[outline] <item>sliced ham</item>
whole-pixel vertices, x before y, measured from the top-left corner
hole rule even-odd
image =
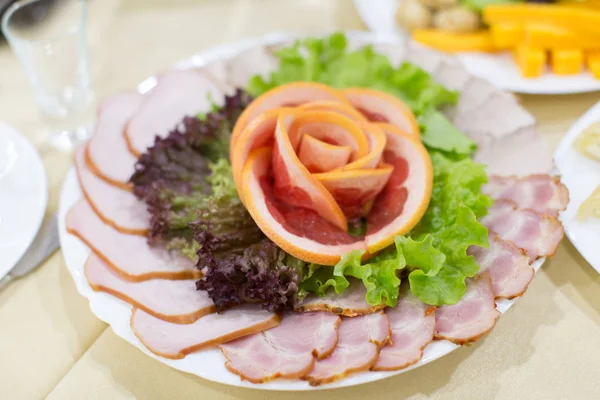
[[[438,339],[445,339],[458,344],[463,344],[474,341],[488,332],[493,328],[500,313],[495,307],[494,295],[490,278],[486,273],[477,278],[468,281],[466,292],[459,302],[453,305],[439,307],[435,313],[435,337]]]
[[[227,359],[226,366],[230,371],[253,383],[260,383],[279,378],[301,378],[311,371],[315,362],[315,357],[319,359],[326,357],[334,350],[338,341],[337,328],[340,323],[340,317],[331,313],[319,312],[317,313],[300,313],[286,314],[278,327],[255,335],[221,345],[220,348]]]
[[[325,311],[345,316],[353,317],[360,315],[373,313],[384,309],[385,305],[372,306],[367,303],[365,299],[366,293],[366,289],[361,281],[353,280],[348,288],[341,294],[337,294],[334,290],[330,290],[325,296],[319,296],[313,295],[309,296],[299,305],[294,310],[298,312],[306,312]]]
[[[315,363],[314,368],[304,379],[308,380],[310,384],[314,386],[340,379],[353,372],[364,371],[372,367],[376,361],[381,347],[390,339],[390,323],[385,313],[375,313],[351,318],[344,318],[338,330],[338,342],[336,348],[330,356]]]
[[[381,349],[379,356],[375,364],[371,369],[387,371],[403,369],[419,361],[422,357],[424,348],[433,340],[435,325],[434,307],[428,306],[421,301],[409,291],[409,286],[405,284],[401,289],[401,294],[398,306],[385,310],[389,320],[392,332],[391,343]]]
[[[142,343],[155,354],[167,358],[180,359],[193,352],[263,331],[279,325],[280,318],[277,314],[271,313],[252,305],[246,305],[225,312],[221,314],[210,314],[203,317],[190,324],[177,324],[161,320],[139,309],[133,309],[130,324],[134,333]]]
[[[519,209],[514,202],[507,200],[497,200],[489,210],[487,215],[480,221],[490,230],[498,234],[502,239],[512,242],[520,248],[525,250],[531,262],[539,257],[550,256],[554,254],[558,246],[564,235],[564,231],[562,226],[556,218],[527,209]]]
[[[153,144],[156,136],[164,137],[180,123],[185,116],[193,116],[209,110],[211,106],[210,99],[220,102],[223,95],[211,81],[201,74],[190,70],[183,71],[172,71],[164,74],[158,78],[157,84],[146,97],[142,104],[126,126],[125,135],[129,150],[137,157]]]
[[[90,140],[86,152],[86,159],[88,166],[95,174],[109,183],[126,190],[130,190],[129,179],[135,170],[136,158],[129,152],[123,133],[126,125],[142,103],[143,96],[136,93],[122,93],[110,97],[101,104],[94,134]]]
[[[526,209],[531,209],[535,211],[557,217],[560,211],[565,209],[569,201],[569,193],[566,187],[561,183],[559,178],[546,175],[531,175],[525,177],[519,178],[512,176],[508,177],[496,176],[491,176],[488,184],[483,186],[482,191],[497,200],[510,200],[515,202],[519,208]]]
[[[496,298],[513,298],[522,295],[526,290],[534,275],[534,271],[529,262],[529,258],[522,249],[518,248],[514,243],[503,240],[496,233],[489,232],[489,247],[486,249],[476,246],[471,246],[468,250],[468,254],[474,256],[480,267],[480,274],[487,272],[491,280],[494,293]]]
[[[81,189],[85,197],[100,219],[120,232],[125,233],[141,235],[145,235],[149,228],[150,217],[147,211],[146,205],[135,197],[133,193],[112,185],[94,174],[87,166],[85,160],[86,144],[78,148],[75,153],[75,165]]]
[[[66,226],[68,232],[78,237],[111,268],[123,278],[132,281],[141,281],[151,279],[197,279],[201,278],[201,272],[195,268],[194,262],[187,258],[159,247],[150,247],[147,243],[146,238],[138,235],[125,234],[102,222],[90,206],[85,200],[81,200],[69,210],[66,219]]]
[[[214,304],[205,291],[198,291],[194,280],[176,280],[154,279],[141,282],[134,282],[125,280],[116,273],[103,261],[99,257],[91,253],[85,265],[85,275],[92,289],[108,293],[138,308],[155,317],[165,321],[181,324],[191,324],[199,318],[216,311]]]

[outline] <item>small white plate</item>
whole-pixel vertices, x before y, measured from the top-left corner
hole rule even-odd
[[[230,385],[265,390],[291,391],[318,390],[358,385],[379,380],[417,368],[446,355],[460,347],[448,341],[442,340],[432,342],[426,346],[422,359],[411,366],[402,370],[390,372],[364,372],[353,374],[346,378],[321,386],[310,386],[306,381],[280,379],[261,384],[255,384],[242,380],[236,375],[228,371],[224,365],[225,360],[220,351],[214,348],[196,352],[178,360],[162,358],[149,351],[133,333],[130,327],[131,306],[109,294],[95,291],[90,287],[84,274],[84,265],[90,251],[78,238],[67,233],[65,223],[66,215],[70,207],[83,196],[73,167],[66,177],[60,198],[59,213],[59,234],[66,265],[73,278],[79,293],[88,299],[92,312],[100,319],[110,325],[114,333],[142,351],[146,355],[174,368],[213,381]],[[263,37],[214,47],[176,64],[175,68],[190,68],[199,67],[213,61],[225,59],[258,44],[273,44],[291,38],[281,34],[273,34]],[[366,32],[351,32],[346,34],[373,43],[390,41]],[[496,302],[498,311],[505,313],[517,299],[510,300],[502,299]],[[138,85],[138,91],[145,92],[155,84],[155,78],[150,77]],[[531,266],[537,271],[546,259],[539,259]]]
[[[565,228],[565,233],[582,256],[600,273],[600,219],[591,219],[584,221],[577,220],[576,214],[581,204],[593,191],[600,183],[600,163],[582,155],[576,151],[572,144],[576,137],[591,124],[600,120],[600,101],[582,116],[570,129],[557,148],[554,155],[555,164],[560,172],[562,182],[567,186],[570,196],[570,202],[566,210],[562,213],[560,218]]]
[[[461,53],[456,56],[472,74],[487,80],[499,88],[519,93],[538,94],[562,94],[590,92],[600,90],[600,80],[595,79],[590,73],[586,71],[574,76],[559,76],[547,71],[542,77],[534,79],[523,78],[520,73],[510,54],[506,53],[495,54],[475,53]],[[402,37],[407,37],[407,33],[400,28],[394,19],[399,0],[354,0],[355,7],[366,26],[375,33],[392,34]]]
[[[6,123],[0,122],[0,267],[0,278],[10,271],[22,256],[36,236],[44,216],[47,202],[47,183],[43,163],[37,151],[26,138]]]

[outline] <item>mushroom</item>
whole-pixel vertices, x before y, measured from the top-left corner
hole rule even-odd
[[[402,0],[399,5],[396,14],[396,19],[399,24],[409,31],[417,29],[427,28],[432,25],[432,12],[423,4],[418,0]]]
[[[463,32],[471,32],[476,30],[480,27],[481,23],[480,15],[476,12],[462,6],[453,6],[449,8],[437,11],[433,17],[433,24],[437,29],[460,33]]]

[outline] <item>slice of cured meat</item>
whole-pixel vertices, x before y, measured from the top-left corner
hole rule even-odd
[[[519,208],[526,209],[531,209],[535,211],[557,217],[560,211],[565,209],[569,201],[569,194],[567,188],[560,182],[560,178],[547,175],[531,175],[526,177],[518,178],[513,176],[507,177],[495,176],[491,176],[488,183],[482,187],[482,191],[497,200],[510,200],[515,202]]]
[[[368,370],[376,362],[380,349],[388,340],[390,336],[390,325],[387,316],[383,313],[375,313],[351,318],[344,318],[338,330],[338,343],[333,352],[330,356],[315,363],[314,368],[304,379],[308,380],[310,384],[314,386],[340,379],[353,372]]]
[[[529,263],[529,259],[524,251],[511,242],[505,241],[496,234],[490,231],[489,236],[489,246],[487,249],[476,246],[471,246],[468,250],[468,254],[474,256],[480,267],[479,274],[487,272],[491,280],[494,293],[496,298],[512,298],[522,295],[526,290],[534,275],[534,271]]]
[[[356,280],[352,280],[350,286],[341,294],[337,294],[334,290],[330,290],[325,296],[320,296],[312,295],[307,297],[300,305],[296,306],[295,311],[300,312],[306,312],[325,311],[344,316],[352,317],[360,315],[373,313],[381,310],[386,307],[384,304],[376,306],[372,306],[367,303],[365,299],[366,293],[366,289],[362,282]]]
[[[181,324],[186,324],[194,322],[199,318],[216,311],[214,304],[205,291],[198,291],[194,280],[176,280],[154,279],[141,282],[134,282],[125,280],[116,273],[103,261],[93,253],[88,258],[84,270],[89,284],[96,291],[103,291],[121,299],[155,317],[165,321]]]
[[[194,263],[189,259],[160,247],[150,247],[147,243],[146,238],[138,235],[123,234],[103,222],[85,200],[79,200],[69,211],[66,218],[66,226],[68,232],[78,237],[97,255],[110,267],[123,278],[132,281],[141,281],[151,279],[199,279],[202,275],[200,271],[195,268]]]
[[[142,154],[147,148],[153,144],[156,136],[164,137],[180,123],[185,116],[194,116],[211,108],[211,99],[220,102],[222,98],[222,94],[212,82],[200,73],[190,70],[184,71],[172,71],[159,76],[157,84],[146,97],[142,104],[126,126],[125,135],[129,150],[136,156]]]
[[[94,174],[87,166],[85,160],[85,153],[86,149],[89,145],[84,144],[77,149],[75,153],[75,165],[81,189],[85,197],[98,216],[106,223],[121,232],[130,234],[145,235],[149,228],[150,217],[147,211],[146,205],[135,197],[133,193],[112,185]]]
[[[126,125],[142,103],[143,96],[136,93],[122,93],[110,97],[101,104],[94,133],[87,146],[86,153],[86,160],[89,167],[97,176],[114,185],[126,190],[130,190],[129,179],[135,170],[136,158],[129,152],[123,133]]]
[[[556,218],[527,209],[519,209],[514,202],[507,200],[497,200],[489,210],[487,215],[480,221],[490,230],[498,234],[502,239],[512,242],[520,248],[525,250],[531,262],[539,257],[552,256],[555,252],[564,235],[564,231],[562,226]]]
[[[229,310],[220,314],[210,314],[203,317],[190,324],[177,324],[161,320],[139,309],[133,309],[130,324],[134,333],[143,344],[155,354],[167,358],[180,359],[193,352],[263,331],[279,325],[280,318],[277,314],[271,313],[254,306],[248,305]]]
[[[467,282],[467,287],[466,292],[459,302],[453,305],[439,307],[435,313],[435,337],[438,339],[445,339],[458,344],[463,344],[474,341],[490,331],[494,327],[500,312],[496,310],[493,291],[491,281],[488,275],[484,274]]]
[[[400,299],[397,307],[385,309],[390,322],[391,330],[391,343],[382,348],[375,364],[371,369],[387,371],[403,369],[419,361],[422,357],[424,348],[433,340],[435,325],[434,307],[428,306],[421,301],[409,291],[409,286],[405,284],[401,289]]]
[[[221,345],[220,348],[227,359],[226,366],[230,371],[253,383],[260,383],[279,378],[301,378],[311,371],[315,362],[315,357],[319,359],[329,356],[336,346],[338,341],[337,328],[340,323],[340,317],[330,313],[320,312],[318,313],[300,313],[286,314],[278,327],[255,335]]]

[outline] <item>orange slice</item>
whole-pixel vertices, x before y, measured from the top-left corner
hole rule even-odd
[[[256,99],[244,118],[235,126],[231,150],[231,159],[236,187],[245,206],[263,233],[287,252],[305,261],[333,266],[347,252],[359,249],[365,251],[366,258],[393,243],[395,236],[407,233],[419,222],[428,206],[431,195],[433,175],[430,157],[420,140],[417,122],[409,108],[401,101],[381,92],[364,89],[335,90],[318,84],[298,83],[283,86]],[[366,235],[355,237],[348,233],[348,219],[354,224],[360,221],[366,218]]]
[[[408,233],[421,219],[428,207],[433,185],[433,171],[431,161],[427,152],[419,138],[405,132],[393,125],[380,123],[379,125],[387,135],[387,143],[384,155],[384,161],[394,167],[392,174],[386,185],[376,198],[368,216],[367,234],[365,240],[369,253],[374,253],[393,243],[395,236]]]
[[[381,168],[373,169],[363,169],[344,171],[338,171],[316,174],[314,175],[319,181],[332,195],[348,219],[357,218],[361,217],[366,205],[374,199],[384,187],[388,181],[394,169],[391,165],[386,165]]]
[[[396,126],[404,131],[415,135],[419,135],[419,127],[415,117],[410,108],[403,102],[394,96],[375,90],[363,88],[350,88],[342,91],[353,106],[364,115],[372,122],[378,122],[389,123]]]
[[[305,135],[301,140],[300,148],[298,154],[301,162],[311,173],[318,172],[327,172],[337,168],[340,168],[347,164],[353,149],[349,146],[343,146],[333,145],[315,138],[309,135]]]
[[[364,115],[358,111],[351,105],[347,101],[344,103],[332,101],[312,101],[312,102],[301,105],[297,107],[298,110],[303,111],[311,111],[315,110],[335,112],[346,116],[357,122],[362,123],[367,123],[368,121]]]
[[[273,169],[274,187],[278,196],[286,199],[288,204],[313,210],[320,216],[334,225],[345,231],[347,230],[347,221],[341,209],[332,196],[316,179],[299,160],[293,148],[289,135],[289,130],[296,120],[296,115],[290,112],[284,112],[279,115],[275,132],[275,143],[273,147]]]
[[[352,238],[342,230],[304,209],[285,212],[285,207],[278,205],[271,190],[269,190],[268,179],[272,169],[272,148],[262,147],[252,151],[243,169],[242,176],[242,185],[247,192],[246,197],[246,207],[253,218],[264,234],[284,250],[305,261],[326,265],[333,265],[338,262],[342,255],[354,250],[365,250],[365,245],[364,241]]]
[[[369,153],[363,157],[355,161],[348,164],[343,167],[344,170],[354,170],[364,168],[374,168],[380,163],[381,157],[387,141],[385,133],[382,130],[377,124],[372,124],[368,123],[363,125],[364,131],[368,139],[369,145]]]
[[[277,87],[265,93],[251,102],[238,119],[233,131],[230,146],[230,151],[235,147],[240,135],[248,123],[262,113],[277,108],[287,106],[296,106],[313,101],[323,100],[348,104],[348,101],[343,94],[323,84],[310,82],[294,82]]]

